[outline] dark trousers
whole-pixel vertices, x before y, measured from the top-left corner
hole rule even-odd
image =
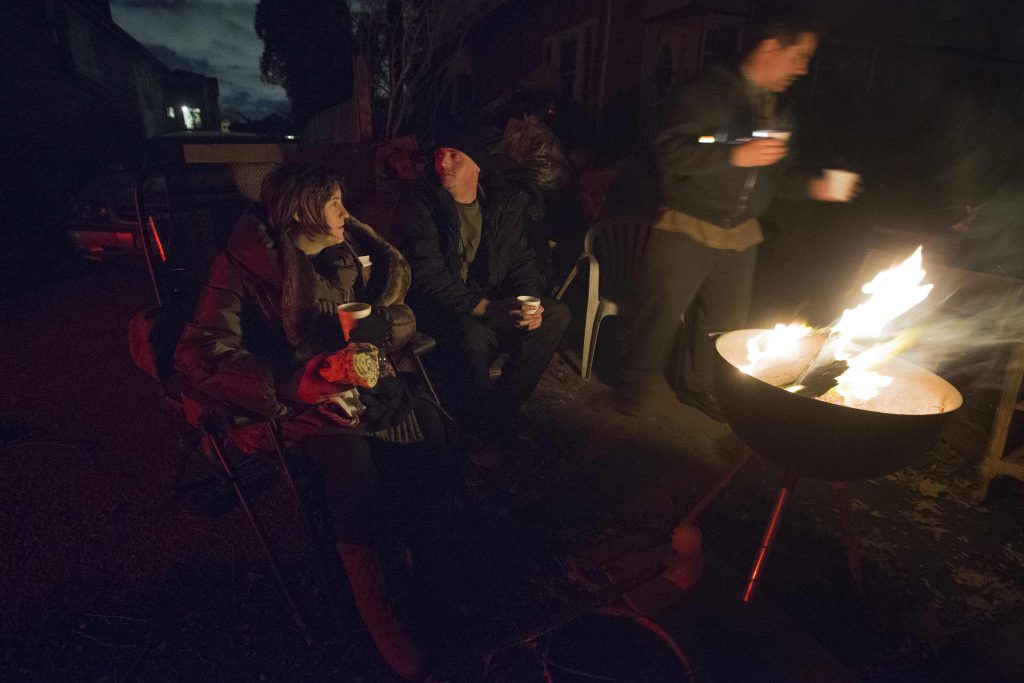
[[[386,519],[407,527],[403,535],[412,540],[436,536],[434,528],[445,523],[446,510],[450,507],[456,464],[449,453],[440,416],[433,405],[421,399],[415,407],[416,416],[427,441],[415,444],[385,443],[362,435],[329,433],[310,435],[301,441],[302,450],[313,460],[325,490],[328,513],[336,540],[349,544],[366,544],[375,541]]]
[[[750,306],[757,251],[756,246],[740,251],[711,249],[684,235],[654,228],[646,248],[640,282],[634,292],[633,315],[626,341],[628,351],[622,376],[627,386],[636,389],[642,388],[662,371],[679,328],[680,315],[686,314],[685,336],[676,391],[713,392],[714,341],[708,338],[709,333],[741,328],[746,322]]]
[[[447,398],[460,417],[470,429],[500,438],[510,435],[518,409],[530,396],[555,352],[570,320],[570,314],[566,305],[552,299],[542,298],[543,316],[541,327],[529,332],[514,328],[507,323],[465,314],[441,312],[420,323],[438,340],[437,361],[442,365]],[[490,367],[500,353],[507,353],[500,378],[492,385],[489,374]]]

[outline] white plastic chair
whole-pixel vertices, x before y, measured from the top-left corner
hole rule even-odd
[[[620,311],[626,306],[631,287],[638,279],[644,253],[651,229],[651,222],[648,218],[632,216],[614,216],[605,218],[593,225],[585,236],[583,253],[580,258],[588,260],[588,295],[580,373],[583,380],[589,380],[601,322],[606,316],[621,315]]]

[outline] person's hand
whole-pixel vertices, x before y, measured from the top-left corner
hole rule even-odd
[[[543,307],[539,306],[537,312],[528,316],[523,312],[522,303],[515,297],[508,297],[490,302],[486,310],[486,316],[500,323],[509,325],[517,328],[530,330],[535,329],[541,325]]]
[[[730,163],[737,167],[753,167],[768,166],[774,164],[785,157],[788,153],[788,147],[785,141],[773,138],[751,140],[733,147],[730,154]]]
[[[471,312],[473,316],[482,317],[486,315],[491,304],[490,300],[486,298],[482,298],[473,309]]]
[[[354,321],[355,324],[349,335],[350,342],[359,343],[370,343],[378,347],[382,347],[390,332],[390,328],[386,320],[376,312],[364,318]]]
[[[847,202],[851,201],[860,194],[862,189],[861,180],[858,178],[848,196],[837,196],[833,195],[830,188],[830,184],[827,177],[817,177],[811,179],[808,184],[808,193],[811,198],[818,201],[835,202]]]
[[[518,325],[526,330],[531,331],[540,327],[542,322],[542,316],[544,309],[542,305],[538,304],[537,310],[530,314],[522,313],[522,318]]]
[[[327,382],[319,375],[319,369],[325,357],[330,354],[325,352],[312,357],[303,368],[297,384],[296,395],[297,399],[303,403],[310,404],[318,404],[349,389],[350,387]]]

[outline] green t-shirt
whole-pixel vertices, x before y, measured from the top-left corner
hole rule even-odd
[[[469,264],[473,262],[480,244],[482,232],[482,215],[478,200],[468,204],[455,203],[459,218],[460,230],[460,244],[459,251],[461,258],[461,276],[464,282],[468,279]]]

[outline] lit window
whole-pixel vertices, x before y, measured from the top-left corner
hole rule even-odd
[[[175,118],[175,111],[174,107],[168,107],[167,110],[167,116],[172,119]]]
[[[186,129],[191,130],[198,129],[202,127],[201,110],[198,108],[192,108],[182,104],[181,108],[182,114]]]

